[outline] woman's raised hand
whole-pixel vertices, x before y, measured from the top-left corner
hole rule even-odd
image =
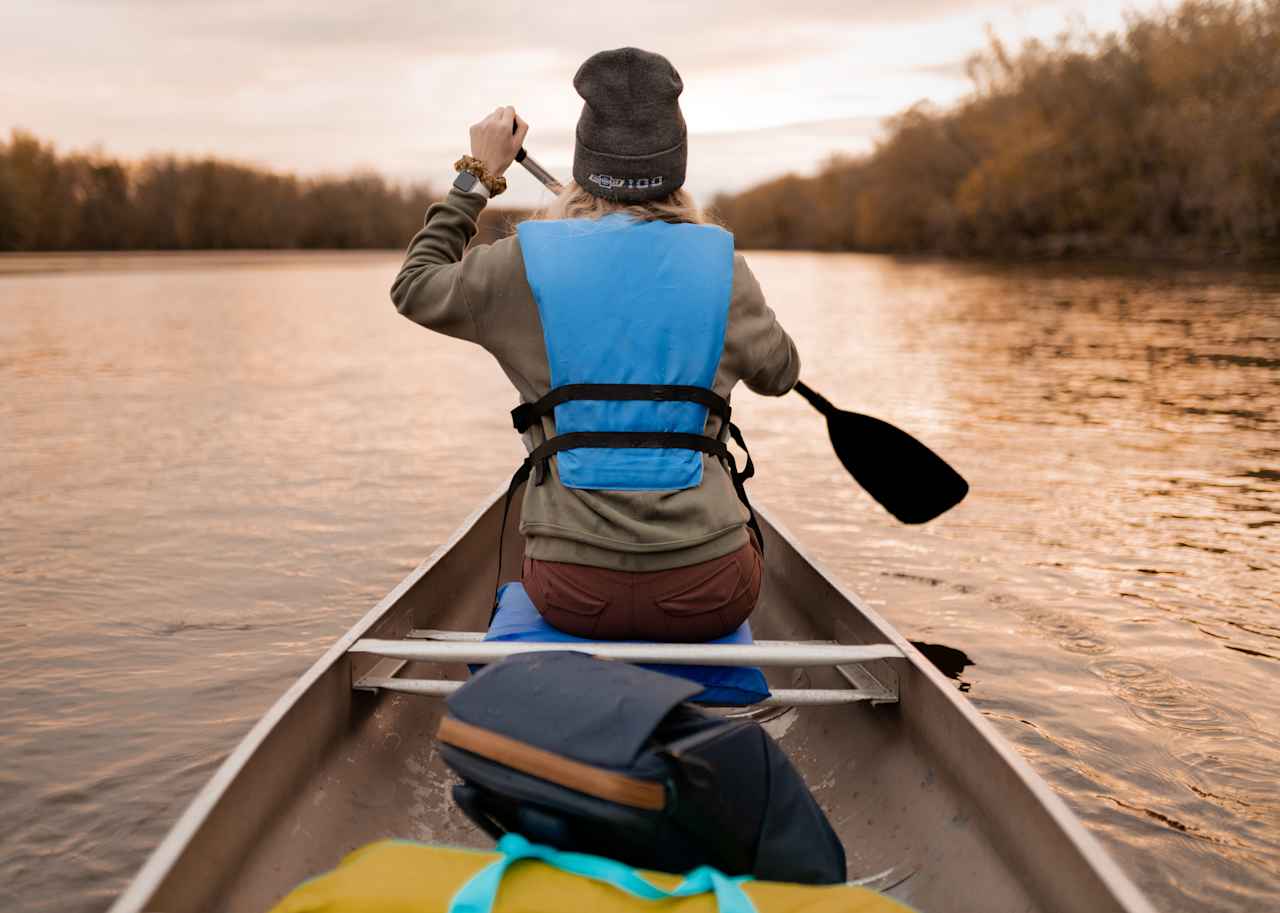
[[[471,155],[483,162],[491,175],[500,176],[510,167],[523,143],[528,131],[528,124],[518,117],[511,106],[501,107],[470,128]]]

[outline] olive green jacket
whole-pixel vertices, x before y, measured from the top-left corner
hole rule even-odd
[[[537,306],[528,284],[519,241],[515,234],[490,245],[468,245],[476,233],[476,220],[487,201],[482,195],[453,191],[427,211],[424,227],[413,237],[404,263],[392,286],[391,296],[400,314],[430,329],[481,345],[495,357],[524,402],[534,402],[550,390],[550,373]],[[748,541],[744,527],[747,516],[720,461],[705,455],[703,482],[694,489],[644,492],[567,489],[560,483],[553,459],[545,484],[526,486],[520,528],[526,539],[527,557],[632,571],[649,571],[689,565],[728,554]],[[726,399],[739,379],[758,394],[781,395],[792,389],[799,376],[799,357],[793,342],[780,326],[741,254],[735,254],[732,293],[724,349],[712,388]],[[526,436],[526,447],[532,448],[554,433],[554,419],[548,416]],[[706,433],[719,433],[719,418],[709,417]]]

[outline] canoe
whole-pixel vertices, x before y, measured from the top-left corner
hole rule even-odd
[[[769,705],[729,711],[758,718],[796,764],[843,840],[853,878],[927,913],[982,910],[991,913],[1154,913],[1148,902],[1063,803],[950,683],[890,625],[826,575],[766,509],[758,509],[767,556],[765,587],[752,623],[758,642],[746,659],[764,666],[775,697]],[[115,913],[263,912],[298,883],[332,867],[353,848],[383,837],[478,847],[491,845],[449,800],[451,777],[434,742],[443,704],[438,696],[466,678],[466,661],[493,658],[494,646],[477,643],[490,612],[502,502],[499,491],[338,641],[277,701],[219,767],[110,910]],[[743,655],[708,657],[713,645],[642,648],[623,658],[672,662],[743,662]],[[518,576],[522,545],[513,508],[502,557],[504,580]]]

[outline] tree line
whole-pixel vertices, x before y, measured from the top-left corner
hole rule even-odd
[[[973,91],[964,101],[945,111],[921,103],[889,120],[885,137],[868,156],[832,158],[812,177],[790,175],[714,201],[714,209],[744,247],[1032,256],[1096,255],[1217,256],[1257,259],[1280,259],[1280,0],[1190,0],[1171,12],[1131,16],[1120,33],[1065,36],[1052,45],[1032,41],[1013,53],[992,36],[988,49],[968,62]]]
[[[1132,14],[1124,31],[1103,35],[1066,35],[1052,45],[1032,41],[1013,53],[997,40],[968,63],[974,91],[962,103],[943,111],[923,102],[887,121],[887,135],[868,156],[835,156],[812,177],[789,175],[713,202],[713,209],[744,247],[1029,256],[1096,255],[1211,256],[1280,260],[1280,0],[1188,0],[1171,13]],[[426,185],[398,186],[373,173],[306,179],[221,160],[157,156],[132,164],[98,153],[61,154],[26,131],[14,130],[8,142],[0,141],[0,250],[291,248],[391,248],[405,246],[434,197]],[[496,236],[510,215],[486,212],[485,235]]]
[[[187,159],[161,155],[131,164],[97,153],[58,154],[54,147],[21,130],[14,130],[8,142],[0,142],[0,251],[118,250],[129,249],[375,248],[403,247],[421,224],[426,208],[435,198],[427,185],[395,186],[374,173],[306,179],[213,158]]]

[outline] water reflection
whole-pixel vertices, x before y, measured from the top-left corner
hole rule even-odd
[[[1280,672],[1280,395],[1280,278],[1267,274],[998,267],[853,256],[752,254],[749,260],[803,353],[806,379],[843,407],[881,417],[920,436],[968,478],[974,490],[962,506],[925,528],[899,526],[851,484],[831,452],[821,418],[799,399],[734,398],[761,470],[752,489],[830,568],[970,685],[970,697],[1069,802],[1162,908],[1259,910],[1280,892],[1280,709],[1272,699]],[[0,647],[11,687],[0,694],[0,812],[15,825],[0,840],[0,909],[99,910],[128,877],[221,756],[298,673],[506,476],[519,451],[504,415],[514,394],[483,352],[424,332],[395,315],[386,297],[397,254],[53,258],[0,260],[0,600],[7,612]]]

